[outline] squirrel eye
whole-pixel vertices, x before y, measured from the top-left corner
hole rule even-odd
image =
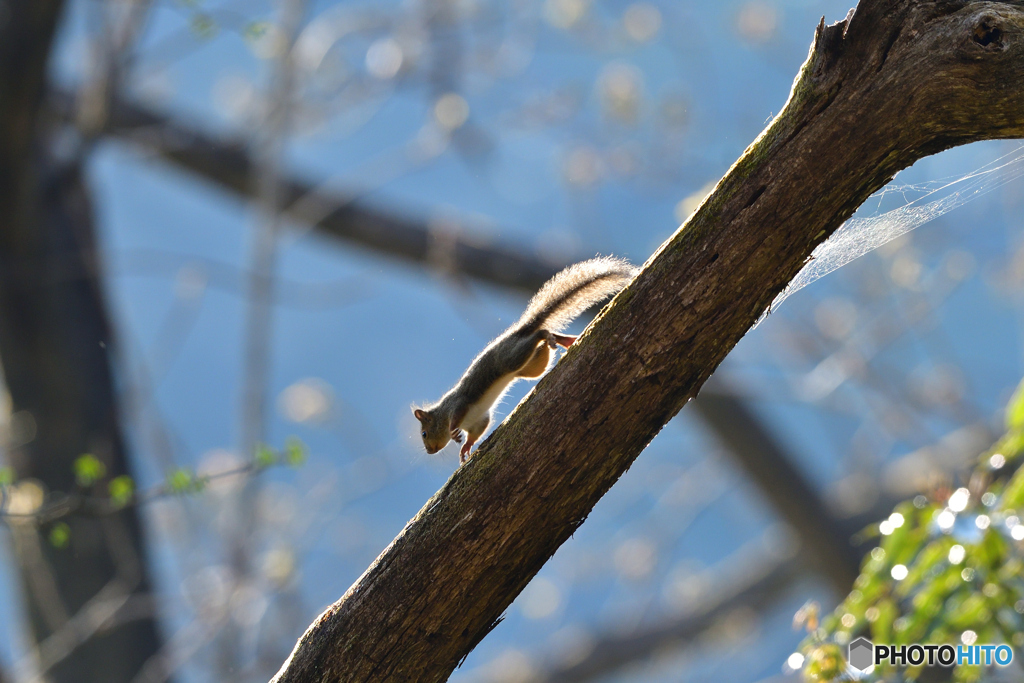
[[[427,437],[427,432],[425,431],[424,430],[421,434],[422,437],[425,438]]]

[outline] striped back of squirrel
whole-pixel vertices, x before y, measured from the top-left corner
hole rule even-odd
[[[626,261],[612,257],[599,257],[572,265],[559,272],[541,287],[529,302],[526,310],[514,327],[517,331],[531,332],[542,328],[557,333],[591,306],[622,290],[639,271]]]

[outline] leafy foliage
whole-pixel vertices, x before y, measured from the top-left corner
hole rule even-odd
[[[254,457],[255,466],[262,469],[274,465],[277,460],[277,456],[273,449],[265,444],[260,444],[257,448]]]
[[[121,475],[112,480],[109,484],[108,489],[111,500],[115,507],[121,508],[127,505],[133,498],[135,489],[134,482],[130,476],[126,475]]]
[[[866,532],[877,536],[880,544],[868,554],[853,588],[844,601],[820,625],[809,623],[810,636],[802,643],[805,679],[816,681],[842,680],[848,677],[845,645],[862,633],[879,644],[1010,644],[1018,650],[1024,646],[1024,526],[1024,407],[1024,385],[1022,381],[1006,410],[1006,434],[980,458],[965,488],[939,490],[898,506],[890,517]],[[897,670],[888,665],[876,668],[872,677],[916,679],[921,667]],[[953,668],[954,681],[977,681],[985,674],[983,667],[963,665]]]
[[[134,479],[128,475],[120,475],[106,482],[106,495],[102,495],[102,488],[96,486],[107,476],[107,467],[93,454],[86,453],[74,459],[72,467],[77,485],[86,491],[52,494],[49,500],[41,500],[39,505],[28,514],[33,515],[43,524],[54,523],[50,529],[49,540],[54,547],[62,548],[69,542],[71,533],[69,525],[55,523],[59,519],[87,507],[91,514],[113,512],[165,495],[185,495],[203,492],[211,481],[225,477],[257,474],[270,467],[282,465],[299,467],[307,460],[307,449],[304,443],[296,437],[290,437],[282,450],[278,451],[266,445],[260,445],[251,460],[233,469],[201,476],[190,468],[178,468],[169,473],[162,484],[148,491],[138,491]],[[0,488],[16,486],[14,470],[4,466],[0,471]],[[0,497],[0,521],[6,516],[9,497]],[[19,517],[25,517],[27,512],[18,512]]]
[[[198,13],[193,15],[190,21],[190,28],[194,35],[203,40],[208,40],[214,37],[217,33],[218,26],[214,20],[209,14],[203,13]]]
[[[243,36],[249,40],[256,40],[266,35],[270,29],[271,25],[268,21],[253,21],[246,24],[243,30]]]
[[[63,548],[67,546],[70,541],[71,534],[69,524],[62,522],[58,522],[51,527],[49,535],[49,542],[56,548]]]
[[[105,476],[106,472],[106,466],[97,458],[93,454],[86,453],[75,459],[73,466],[76,482],[84,488],[90,487]]]
[[[296,437],[290,437],[286,443],[284,453],[284,462],[291,467],[298,467],[305,463],[307,459],[307,450],[303,442]]]
[[[205,486],[205,479],[198,477],[191,470],[183,468],[179,468],[170,473],[166,478],[165,487],[168,492],[178,494],[198,492],[202,490]]]

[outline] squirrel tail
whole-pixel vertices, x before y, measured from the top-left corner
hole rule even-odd
[[[588,308],[623,289],[639,270],[626,261],[612,257],[599,257],[572,265],[559,272],[541,287],[530,301],[517,326],[519,329],[534,330],[543,328],[557,333]]]

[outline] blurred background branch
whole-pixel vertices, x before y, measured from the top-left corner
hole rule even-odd
[[[369,205],[348,194],[331,191],[316,184],[286,177],[281,180],[280,205],[293,220],[313,223],[321,234],[389,256],[426,265],[454,277],[463,276],[531,293],[565,264],[547,263],[516,246],[482,244],[479,236],[448,231],[439,234],[425,221]],[[167,160],[219,186],[245,197],[256,197],[256,188],[252,182],[256,168],[244,140],[226,140],[155,112],[137,103],[118,101],[113,106],[108,132],[143,146]],[[69,115],[70,97],[57,91],[53,95],[54,109],[63,115]],[[288,212],[296,206],[299,210],[293,215]]]

